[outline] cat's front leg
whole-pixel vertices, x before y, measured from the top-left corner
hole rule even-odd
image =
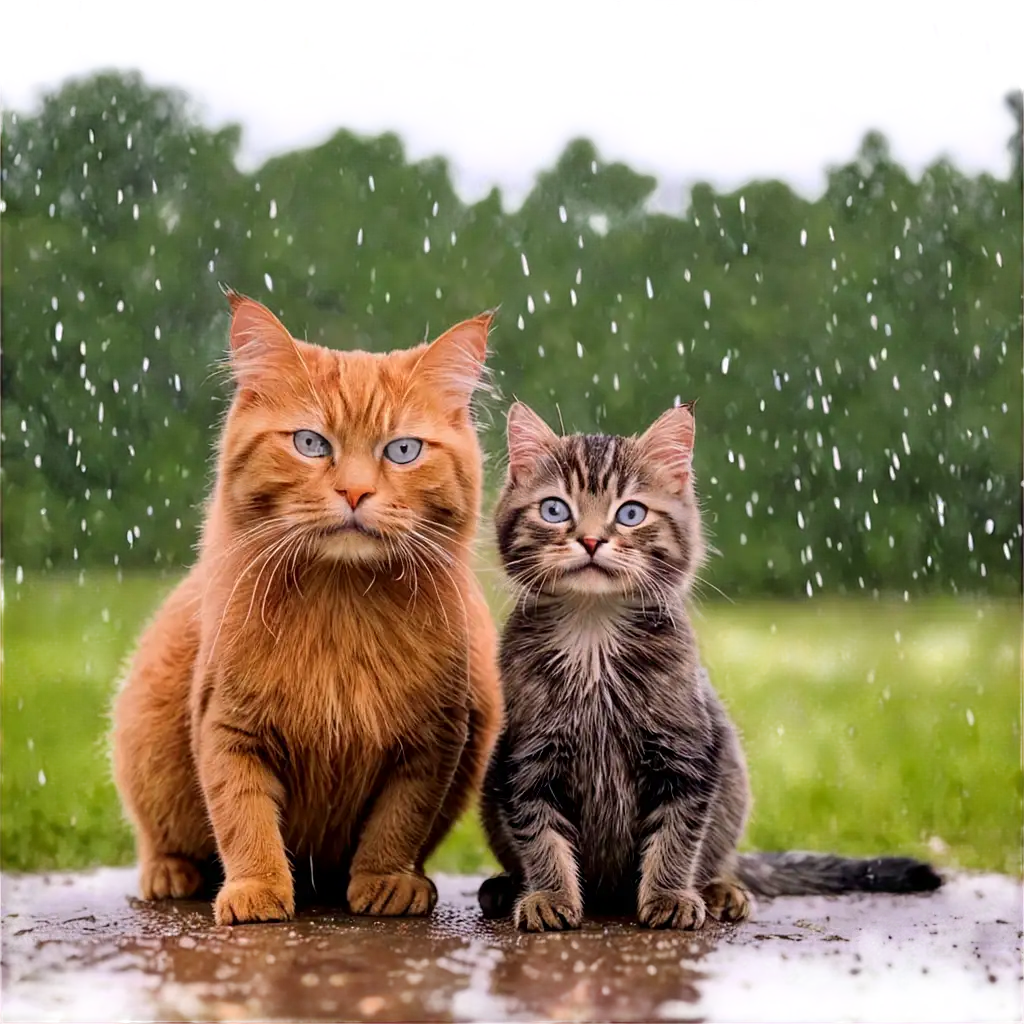
[[[279,825],[284,800],[284,787],[269,767],[267,753],[258,736],[233,723],[212,707],[198,726],[196,754],[199,777],[225,873],[225,882],[216,898],[213,911],[218,924],[289,920],[294,916],[293,881]]]
[[[437,898],[436,887],[416,866],[451,783],[468,735],[468,710],[465,706],[448,708],[435,720],[424,724],[422,735],[404,740],[398,760],[373,806],[352,861],[347,896],[352,913],[388,916],[421,916],[431,913]]]
[[[565,793],[568,766],[565,762],[564,751],[557,745],[545,745],[515,759],[511,772],[509,805],[505,808],[510,835],[525,882],[524,891],[515,904],[514,920],[517,927],[527,931],[561,930],[578,928],[582,922],[583,904],[577,853],[578,831],[566,814],[569,809],[559,797]]]
[[[719,767],[713,757],[679,757],[675,749],[678,738],[649,740],[640,780],[642,820],[641,873],[637,900],[638,920],[647,927],[696,930],[703,926],[707,913],[705,902],[697,887],[701,855],[713,813],[720,779]]]

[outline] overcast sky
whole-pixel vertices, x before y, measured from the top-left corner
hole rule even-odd
[[[290,1],[268,6],[201,0],[152,5],[132,0],[51,0],[6,5],[0,95],[5,105],[27,110],[39,94],[69,77],[106,67],[139,68],[151,83],[181,86],[200,102],[211,124],[238,120],[244,127],[243,158],[247,167],[274,153],[319,142],[340,126],[372,133],[396,129],[414,158],[441,152],[451,160],[463,191],[474,197],[494,182],[516,197],[574,134],[592,137],[606,158],[618,158],[676,185],[704,178],[726,189],[755,177],[780,176],[805,193],[820,190],[825,165],[850,159],[865,130],[878,127],[890,138],[895,155],[915,173],[942,153],[966,170],[1005,173],[1011,124],[1002,97],[1023,80],[1024,1],[980,0],[947,5],[940,0],[863,0],[839,5],[818,0],[663,0],[588,0],[407,0]]]

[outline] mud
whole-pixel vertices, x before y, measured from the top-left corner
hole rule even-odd
[[[336,912],[310,911],[291,924],[218,928],[204,903],[149,905],[135,901],[133,870],[103,870],[83,875],[5,876],[2,881],[2,1015],[4,1020],[183,1020],[187,1019],[416,1020],[785,1021],[868,1020],[903,1021],[1022,1020],[1022,891],[1018,882],[995,876],[956,878],[936,894],[906,897],[782,898],[760,904],[754,920],[736,928],[710,928],[699,934],[648,932],[624,923],[587,921],[582,932],[528,936],[480,919],[475,903],[476,878],[438,877],[439,907],[430,921],[356,919]]]

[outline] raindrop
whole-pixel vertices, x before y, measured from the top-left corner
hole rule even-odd
[[[721,364],[721,371],[723,375],[728,373],[730,362],[730,355],[727,353],[723,358]]]
[[[525,253],[521,253],[521,263],[524,276],[528,277],[530,273],[528,262]]]
[[[975,723],[975,717],[973,713],[972,709],[968,708],[966,711],[966,718],[968,725],[973,727]]]
[[[805,522],[804,517],[802,511],[798,510],[797,515],[797,521],[798,525],[801,530],[805,528]]]
[[[16,583],[20,585],[24,579],[24,574],[23,567],[19,565],[16,569],[15,579]]]
[[[807,233],[806,229],[802,229],[800,235],[800,243],[801,247],[806,247],[807,241]]]
[[[375,182],[374,177],[371,173],[368,178],[368,183],[370,191],[373,192],[375,191]]]
[[[40,786],[45,786],[47,781],[45,773],[43,769],[40,769],[38,773],[38,782]]]
[[[839,453],[837,447],[833,445],[832,449],[833,463],[835,470],[839,471],[841,469],[841,465]]]
[[[425,237],[423,243],[423,249],[424,253],[430,253],[430,241],[429,237]]]
[[[646,279],[646,287],[647,295],[649,299],[653,299],[654,295],[653,287],[652,282],[649,276]]]
[[[269,209],[269,215],[270,219],[276,219],[278,210],[276,200],[271,198]]]
[[[566,209],[564,205],[559,205],[559,217],[562,223],[567,223],[567,213]]]
[[[865,528],[869,531],[872,529],[871,520],[870,512],[866,510],[864,520],[865,524]]]
[[[619,377],[617,373],[613,374],[613,388],[616,392],[620,390],[620,382]]]
[[[63,324],[59,320],[55,326],[55,339],[58,343],[61,342],[63,335]]]
[[[268,290],[272,292],[273,290],[273,281],[269,272],[265,272],[264,277],[265,283]]]
[[[703,297],[706,308],[710,310],[711,304],[711,294],[706,288],[703,292]]]
[[[952,403],[952,398],[950,394],[946,392],[943,397],[943,401],[947,408],[951,407]]]
[[[576,349],[578,358],[583,359],[584,350],[581,342],[577,341],[576,344]]]
[[[989,535],[993,534],[995,525],[993,519],[990,518],[985,521],[984,528],[986,534]]]

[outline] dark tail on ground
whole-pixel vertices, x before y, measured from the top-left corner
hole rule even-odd
[[[747,854],[738,856],[735,871],[736,879],[755,894],[765,897],[856,892],[901,894],[932,891],[942,886],[942,879],[930,865],[912,858],[892,857],[858,859],[818,853],[788,852]],[[521,892],[521,883],[511,875],[504,873],[485,880],[477,894],[483,917],[491,919],[509,917]]]
[[[899,857],[883,857],[867,859],[852,859],[829,854],[787,852],[783,853],[758,853],[739,856],[735,872],[739,881],[756,894],[768,897],[787,895],[807,895],[851,892],[908,893],[931,891],[941,886],[943,880],[929,864],[911,858]]]

